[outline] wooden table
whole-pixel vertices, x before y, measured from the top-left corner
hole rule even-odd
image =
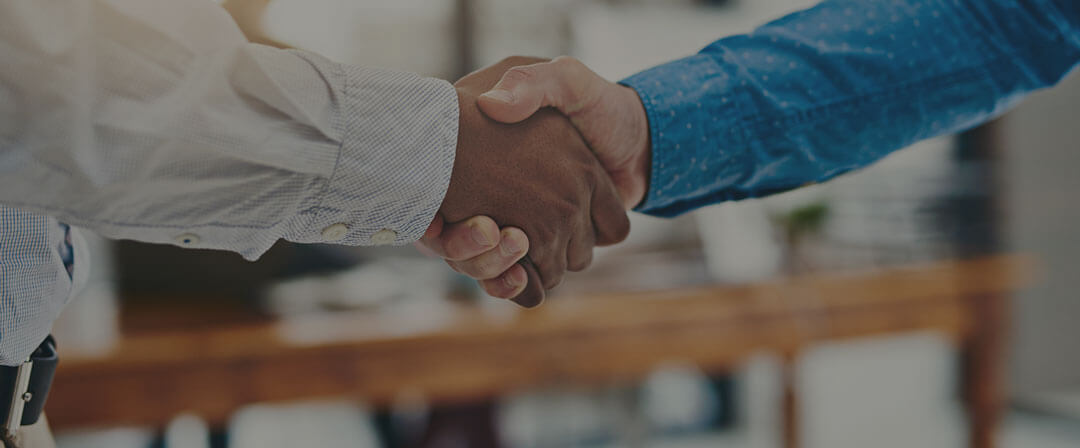
[[[384,405],[404,391],[423,394],[435,404],[472,403],[512,391],[552,384],[595,384],[639,380],[659,363],[672,360],[692,362],[709,372],[727,372],[756,351],[776,351],[793,361],[804,348],[817,342],[923,330],[939,331],[960,347],[965,358],[966,401],[971,413],[971,446],[981,448],[991,447],[1004,401],[1003,379],[1009,293],[1025,283],[1032,264],[1021,258],[1000,256],[981,259],[858,272],[813,275],[748,286],[701,286],[659,291],[591,294],[551,301],[538,309],[500,314],[465,305],[450,306],[419,327],[410,313],[349,313],[315,319],[252,324],[211,330],[152,332],[124,339],[109,356],[81,358],[70,353],[61,363],[46,410],[55,428],[124,424],[161,426],[181,411],[192,411],[220,426],[237,408],[251,403],[345,396]],[[796,391],[789,380],[785,396],[784,435],[788,447],[797,446]]]

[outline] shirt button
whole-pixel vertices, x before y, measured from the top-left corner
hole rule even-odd
[[[191,246],[199,243],[201,238],[197,235],[190,233],[186,233],[176,236],[174,239],[175,243],[184,246]]]
[[[338,241],[343,239],[348,232],[348,227],[342,223],[338,223],[329,226],[322,230],[322,235],[324,241]]]
[[[370,239],[374,245],[385,245],[392,244],[396,240],[397,236],[397,232],[385,228],[373,234]]]

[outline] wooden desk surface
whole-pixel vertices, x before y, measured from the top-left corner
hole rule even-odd
[[[808,276],[748,286],[704,286],[648,292],[590,294],[586,297],[565,297],[528,311],[446,304],[435,307],[380,312],[349,313],[198,331],[151,332],[123,339],[112,353],[101,358],[64,355],[46,410],[54,427],[131,424],[161,425],[181,411],[194,411],[215,424],[223,423],[234,410],[248,403],[348,396],[380,405],[403,392],[420,392],[436,403],[482,398],[539,385],[563,383],[582,384],[637,379],[662,361],[690,361],[709,371],[724,371],[758,350],[789,352],[816,341],[920,330],[936,330],[957,341],[973,331],[971,305],[985,296],[1009,293],[1028,281],[1031,263],[1023,258],[1000,256],[967,261],[943,262],[899,268]]]

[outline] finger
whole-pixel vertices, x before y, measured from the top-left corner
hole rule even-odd
[[[549,252],[548,255],[531,259],[532,264],[539,276],[540,286],[545,290],[549,290],[553,289],[561,284],[567,268],[566,243],[555,246],[561,249],[555,252]]]
[[[479,281],[480,286],[491,296],[504,299],[511,299],[523,293],[527,286],[529,278],[525,268],[520,263],[516,263],[496,278]]]
[[[538,275],[542,289],[549,290],[559,285],[566,271],[568,242],[572,233],[564,228],[574,225],[570,220],[565,223],[557,223],[558,230],[544,232],[543,228],[530,229],[526,226],[527,235],[530,235],[530,247],[526,257],[521,261],[528,261],[535,269]]]
[[[525,289],[510,300],[527,309],[540,305],[543,301],[545,297],[545,288],[542,287],[542,279],[535,265],[527,257],[519,262],[523,267],[527,277],[527,283]]]
[[[626,239],[630,230],[630,223],[622,201],[611,179],[606,176],[598,176],[599,181],[595,187],[591,204],[592,221],[595,228],[596,244],[600,246],[613,245]]]
[[[595,243],[596,234],[591,222],[586,222],[581,225],[579,230],[573,236],[568,244],[567,255],[567,267],[569,271],[575,272],[579,272],[585,269],[591,264],[593,257],[593,250]]]
[[[466,260],[448,262],[455,270],[475,279],[483,280],[496,278],[514,265],[527,253],[529,242],[527,237],[522,230],[512,227],[508,227],[501,230],[499,243],[496,247],[476,257]]]
[[[602,89],[594,88],[598,82],[607,82],[574,58],[560,57],[547,62],[515,67],[506,71],[498,83],[489,91],[479,96],[477,101],[479,107],[486,115],[495,120],[506,123],[516,123],[529,117],[542,107],[553,107],[568,116],[581,109]]]
[[[420,242],[440,256],[449,260],[466,260],[480,255],[492,249],[499,243],[499,229],[497,224],[490,218],[486,216],[476,216],[457,223],[444,224],[441,233],[434,237],[428,237],[427,233]]]

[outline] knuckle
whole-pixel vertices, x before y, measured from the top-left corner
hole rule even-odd
[[[555,288],[561,285],[564,279],[564,275],[561,271],[560,273],[550,275],[544,277],[543,286],[545,290],[550,290]]]
[[[463,263],[463,266],[470,277],[482,280],[486,280],[491,278],[498,274],[496,271],[496,266],[491,261],[487,260],[482,257],[482,258]]]
[[[534,79],[536,75],[533,69],[529,67],[516,66],[509,69],[503,74],[503,80],[509,81],[524,82],[530,81]]]
[[[456,261],[462,258],[460,254],[461,250],[456,242],[452,241],[448,241],[444,243],[444,251],[443,258],[449,261]]]
[[[552,63],[564,69],[577,70],[584,67],[584,64],[577,59],[573,57],[563,55],[565,56],[559,56],[553,59]]]
[[[528,235],[529,245],[525,252],[530,256],[539,259],[543,258],[548,250],[549,244],[557,238],[559,234],[558,226],[555,215],[545,215],[537,221],[541,221],[529,226],[529,229],[524,232]]]
[[[544,289],[547,290],[554,289],[562,283],[566,270],[566,262],[565,258],[554,260],[544,265],[541,269],[542,284]]]
[[[499,298],[510,298],[513,294],[505,284],[505,283],[497,279],[493,280],[482,280],[479,282],[482,288],[488,295]]]
[[[551,61],[562,75],[558,77],[564,96],[569,104],[575,105],[570,108],[577,110],[580,106],[581,98],[584,93],[581,89],[582,82],[590,79],[590,71],[585,64],[572,57],[566,56],[561,56]]]
[[[455,241],[445,243],[445,259],[456,261],[462,261],[470,257],[472,251],[467,249],[469,242]]]
[[[503,266],[493,261],[486,261],[478,265],[478,275],[482,278],[487,279],[491,279],[496,277],[502,274]]]
[[[481,215],[471,218],[468,222],[469,225],[481,230],[488,234],[497,234],[499,230],[498,224],[491,218],[485,215]]]
[[[534,63],[540,58],[529,57],[527,56],[514,55],[503,58],[499,61],[498,65],[525,65]]]
[[[568,265],[568,269],[572,272],[579,272],[584,270],[588,268],[591,264],[593,260],[593,254],[591,250],[572,260]]]
[[[624,241],[630,235],[631,225],[628,216],[624,213],[615,228],[613,236],[616,240],[616,243]]]
[[[576,200],[565,200],[563,201],[559,201],[552,209],[553,212],[559,220],[558,223],[575,222],[577,218],[583,215],[583,206]]]

